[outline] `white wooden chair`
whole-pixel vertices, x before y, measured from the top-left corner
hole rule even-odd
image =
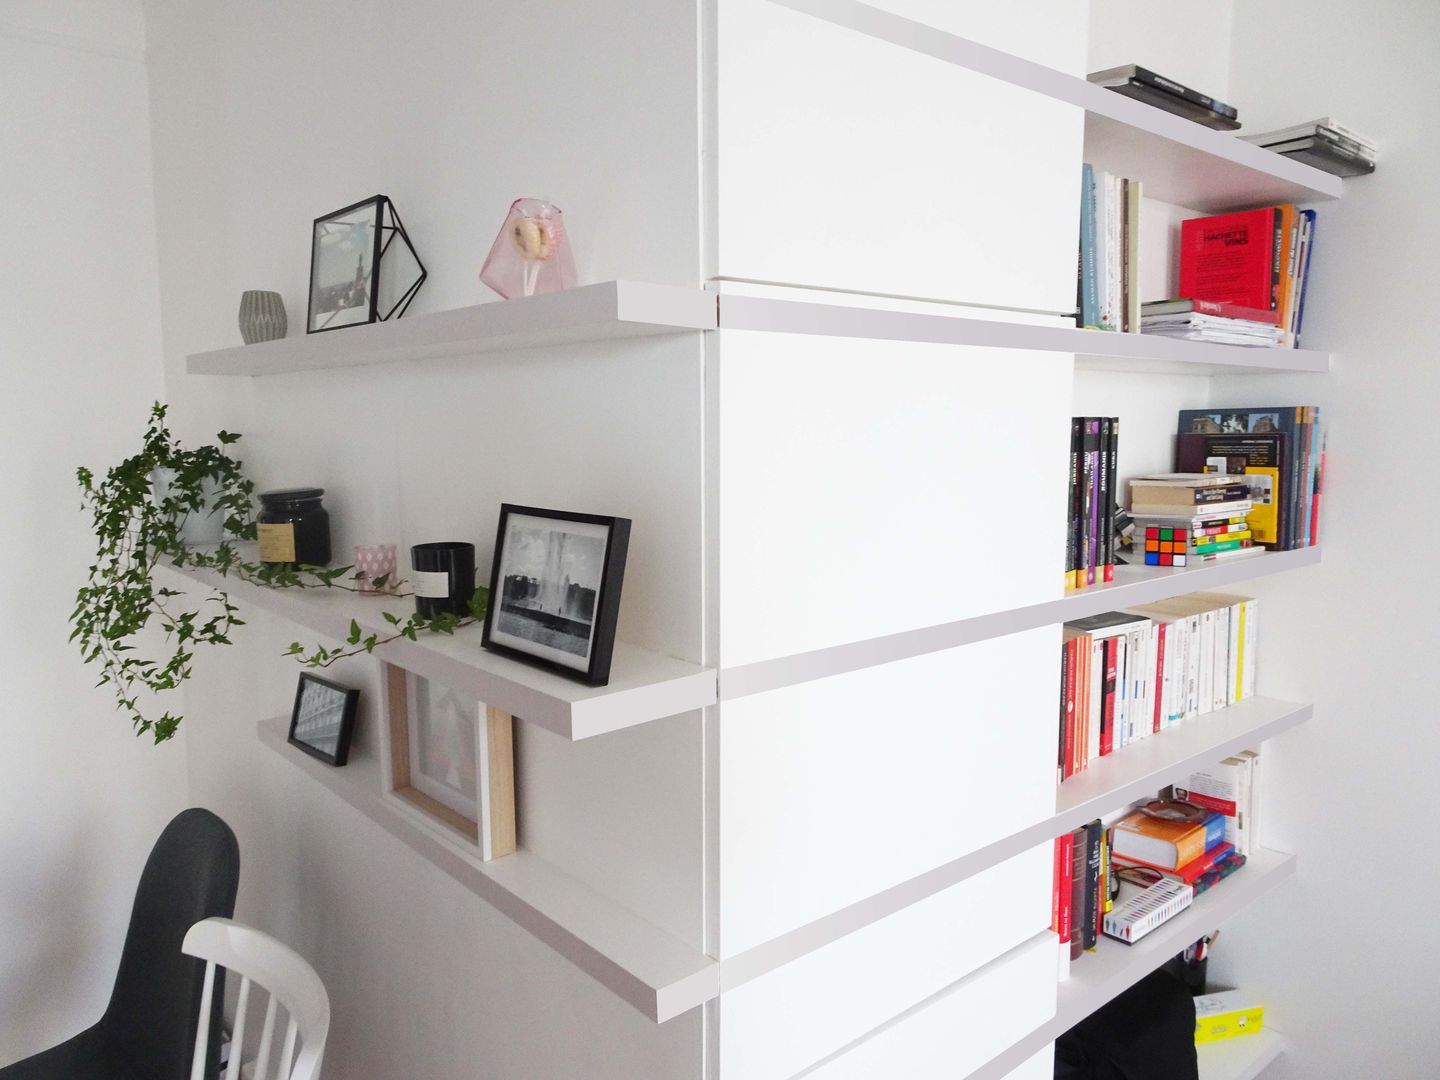
[[[252,985],[258,984],[269,996],[253,1080],[317,1080],[330,1022],[330,1005],[324,985],[311,966],[293,949],[257,930],[224,918],[209,918],[194,924],[184,937],[182,952],[207,961],[191,1080],[203,1080],[216,968],[222,967],[241,976],[233,1038],[225,1080],[240,1080],[243,1057],[246,1016]],[[281,1055],[273,1074],[269,1070],[278,1004],[284,1006],[289,1019]]]

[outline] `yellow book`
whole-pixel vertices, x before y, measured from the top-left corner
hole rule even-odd
[[[1231,990],[1197,997],[1194,1001],[1196,1016],[1195,1041],[1197,1045],[1260,1032],[1263,1028],[1264,1007],[1245,991]]]

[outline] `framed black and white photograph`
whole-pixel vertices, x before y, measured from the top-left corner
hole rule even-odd
[[[315,333],[402,316],[427,275],[390,199],[377,195],[315,220],[313,228],[311,276],[307,332]]]
[[[608,682],[631,523],[628,519],[541,509],[505,504],[501,509],[488,608],[482,638],[485,648],[599,685]]]
[[[359,690],[342,686],[308,673],[302,673],[299,678],[288,738],[289,743],[318,759],[334,766],[345,766],[352,736]]]

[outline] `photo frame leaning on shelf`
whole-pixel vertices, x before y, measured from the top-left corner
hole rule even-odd
[[[490,588],[490,601],[483,626],[482,643],[486,649],[598,686],[608,683],[631,524],[628,519],[504,504],[501,508]]]
[[[449,832],[450,837],[485,862],[516,851],[516,813],[512,716],[461,691],[385,662],[387,785],[389,792]]]
[[[300,673],[287,741],[306,753],[332,766],[340,767],[346,764],[353,732],[356,711],[360,692],[308,673]]]
[[[307,333],[316,333],[402,317],[428,275],[389,197],[376,195],[314,220]]]

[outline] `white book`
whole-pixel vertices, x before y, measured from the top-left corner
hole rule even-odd
[[[1122,894],[1111,912],[1103,917],[1103,931],[1107,935],[1132,944],[1190,906],[1194,898],[1193,888],[1179,881],[1164,878],[1155,884],[1132,894],[1122,885]]]
[[[1212,711],[1214,691],[1214,658],[1216,639],[1215,610],[1202,611],[1198,616],[1200,624],[1200,649],[1197,712],[1203,714]]]
[[[1248,823],[1247,849],[1244,853],[1247,857],[1261,846],[1263,787],[1261,780],[1262,755],[1259,751],[1247,750],[1238,755],[1249,763],[1248,777],[1249,785],[1246,802],[1248,813]]]
[[[1378,144],[1373,138],[1359,133],[1352,128],[1337,121],[1330,117],[1322,117],[1315,120],[1270,132],[1238,136],[1243,140],[1259,146],[1269,146],[1281,142],[1313,136],[1317,128],[1326,127],[1343,137],[1358,143],[1373,153],[1378,153]]]
[[[1260,624],[1259,599],[1247,599],[1246,604],[1245,649],[1243,661],[1244,667],[1242,683],[1245,698],[1255,696],[1258,653],[1258,640]]]
[[[1100,756],[1101,718],[1103,709],[1104,651],[1102,638],[1092,638],[1091,645],[1090,686],[1090,701],[1088,731],[1086,754],[1086,764],[1097,761]]]
[[[1218,605],[1215,611],[1215,645],[1213,677],[1212,683],[1213,689],[1212,709],[1217,710],[1226,708],[1229,703],[1227,690],[1229,666],[1231,608],[1225,605]]]
[[[1149,624],[1142,624],[1131,631],[1128,636],[1127,651],[1127,677],[1130,687],[1130,699],[1127,710],[1128,725],[1127,744],[1139,740],[1149,733],[1149,719],[1145,707],[1146,693],[1145,665],[1151,628]]]
[[[1116,682],[1112,743],[1114,750],[1122,749],[1127,743],[1126,730],[1129,702],[1129,696],[1126,675],[1128,656],[1128,634],[1121,634],[1116,636],[1116,652],[1115,656]]]
[[[1102,170],[1096,170],[1095,177],[1096,190],[1095,209],[1095,253],[1098,323],[1102,329],[1112,329],[1114,312],[1109,295],[1109,228],[1108,221],[1110,210],[1108,194],[1111,176]]]

